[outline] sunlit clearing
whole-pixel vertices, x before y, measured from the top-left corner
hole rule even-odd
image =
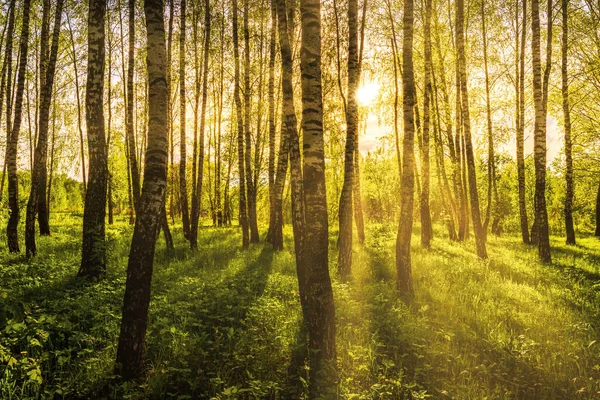
[[[380,87],[379,83],[373,82],[369,82],[358,88],[357,93],[357,99],[360,105],[367,106],[371,104],[376,98],[378,94]]]

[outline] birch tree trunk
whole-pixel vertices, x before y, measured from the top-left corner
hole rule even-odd
[[[344,177],[339,206],[338,270],[343,279],[347,279],[351,274],[352,265],[353,219],[353,190],[355,169],[354,164],[356,137],[358,129],[358,105],[356,96],[359,82],[358,57],[358,0],[348,0],[348,68],[347,72],[348,76],[347,86],[348,90],[348,95],[346,111],[346,137],[344,157]]]
[[[187,182],[186,173],[187,175],[187,147],[186,124],[186,88],[185,84],[186,76],[185,72],[186,68],[185,56],[186,52],[185,46],[186,26],[186,0],[181,0],[180,19],[179,56],[179,74],[180,96],[180,153],[179,174],[180,196],[180,204],[182,215],[182,220],[184,235],[188,239],[190,231],[189,207],[188,203]]]
[[[573,219],[573,202],[574,192],[573,169],[572,151],[571,124],[569,97],[568,68],[568,41],[569,37],[568,28],[568,10],[569,0],[562,0],[562,60],[561,68],[564,123],[565,137],[566,185],[566,194],[564,208],[566,236],[566,244],[575,245],[576,242]]]
[[[37,145],[35,149],[34,164],[32,174],[32,180],[26,215],[25,242],[27,256],[35,256],[37,252],[35,237],[35,221],[36,213],[41,205],[42,211],[39,215],[40,234],[49,234],[48,219],[46,201],[47,163],[48,137],[50,117],[50,109],[53,91],[55,70],[57,58],[62,15],[63,0],[57,0],[56,12],[52,37],[52,42],[48,62],[41,70],[43,76],[40,93],[38,133]]]
[[[14,106],[14,119],[12,125],[11,133],[6,152],[6,158],[8,177],[8,189],[9,219],[7,225],[7,239],[9,252],[16,253],[20,252],[18,237],[18,227],[20,214],[19,210],[18,195],[17,157],[18,149],[18,142],[22,119],[22,109],[26,69],[28,57],[29,32],[30,12],[30,0],[23,0],[23,14],[21,28],[21,34],[19,50],[19,64],[17,80],[17,87]]]
[[[420,199],[421,235],[421,245],[425,248],[430,248],[433,236],[433,232],[429,202],[430,190],[430,136],[431,114],[432,78],[431,24],[432,0],[425,0],[425,13],[424,32],[425,48],[424,54],[425,58],[424,72],[423,131],[421,149],[421,171],[422,187]]]
[[[518,121],[516,139],[517,145],[517,162],[518,184],[518,193],[521,231],[522,239],[525,244],[530,244],[529,226],[527,212],[525,193],[526,180],[525,171],[524,151],[525,109],[524,87],[525,83],[525,55],[527,32],[527,2],[530,0],[522,0],[523,4],[522,11],[522,26],[520,50],[520,68],[518,74],[517,103],[517,119]],[[518,58],[518,49],[516,52]]]
[[[6,147],[1,180],[0,185],[0,202],[2,201],[4,192],[4,185],[6,172],[9,147],[11,135],[12,97],[11,99],[12,75],[13,38],[14,32],[15,6],[15,0],[11,0],[9,4],[7,28],[7,37],[5,49],[5,53],[2,70],[2,80],[0,90],[0,115],[2,110],[1,104],[5,94],[6,98]]]
[[[245,152],[244,154],[246,182],[247,215],[250,232],[250,242],[255,243],[259,243],[259,237],[257,224],[255,184],[253,177],[251,161],[252,160],[251,153],[252,148],[251,135],[251,117],[250,119],[251,111],[250,62],[250,43],[249,20],[249,0],[244,0],[243,17],[244,49],[244,123],[245,145]]]
[[[484,59],[485,84],[486,98],[487,140],[488,138],[488,172],[487,203],[485,219],[483,225],[483,230],[486,235],[491,217],[493,205],[493,201],[492,196],[495,190],[496,181],[495,172],[495,161],[492,118],[490,92],[490,84],[488,64],[488,51],[486,22],[485,5],[485,0],[482,0],[481,8],[482,28],[482,32]],[[496,193],[496,202],[497,200],[497,190]]]
[[[144,181],[129,257],[121,327],[116,360],[116,370],[124,380],[128,380],[140,377],[144,371],[145,338],[148,321],[148,311],[150,300],[153,262],[156,240],[156,233],[158,226],[166,189],[168,154],[168,124],[167,120],[168,96],[166,81],[166,53],[165,32],[163,15],[164,7],[162,0],[145,0],[144,5],[147,29],[147,65],[149,80],[149,115],[148,138],[145,161]]]
[[[303,161],[305,208],[306,215],[311,215],[306,220],[305,242],[312,244],[306,247],[304,254],[306,266],[307,327],[309,334],[310,368],[311,372],[309,386],[310,396],[315,399],[320,396],[329,397],[334,388],[334,379],[336,367],[335,324],[335,311],[332,287],[328,267],[328,224],[325,176],[321,56],[321,5],[319,0],[300,0],[300,6],[302,33],[300,58],[301,62],[302,101]]]
[[[542,262],[549,263],[551,260],[545,190],[546,186],[546,112],[548,79],[550,71],[551,59],[552,19],[552,0],[548,0],[548,41],[547,64],[544,74],[544,81],[542,87],[542,72],[540,50],[540,33],[539,0],[532,0],[532,33],[533,83],[534,91],[535,113],[534,157],[536,181],[535,190],[535,233],[539,257]]]
[[[414,145],[415,123],[414,117],[415,99],[415,88],[413,64],[414,18],[414,0],[404,0],[403,28],[402,61],[403,119],[404,123],[403,152],[402,158],[403,162],[401,182],[401,198],[399,226],[396,243],[396,263],[397,275],[396,288],[402,294],[410,298],[414,295],[411,268],[411,244],[413,224],[414,192],[414,173],[415,167]]]
[[[85,200],[83,223],[82,259],[78,275],[96,279],[102,277],[106,271],[106,258],[105,223],[108,173],[108,155],[106,145],[103,102],[104,88],[105,54],[105,17],[107,4],[106,0],[91,1],[89,9],[88,26],[88,55],[86,97],[86,121],[88,141],[89,165],[89,177]]]
[[[243,247],[247,247],[249,243],[248,220],[246,197],[246,181],[244,149],[244,123],[242,115],[242,104],[240,94],[240,73],[239,50],[238,27],[238,5],[237,0],[232,0],[233,7],[232,12],[234,62],[235,66],[234,77],[234,98],[237,122],[237,137],[238,159],[239,187],[239,218],[242,231],[242,243]]]
[[[456,26],[456,30],[460,84],[462,116],[462,122],[464,134],[464,145],[467,170],[471,214],[478,256],[483,259],[487,258],[486,239],[481,220],[478,191],[477,186],[474,154],[471,133],[469,103],[467,84],[464,27],[464,0],[457,0],[456,7],[457,18]]]
[[[126,95],[126,133],[128,146],[129,160],[133,197],[134,208],[137,214],[140,192],[140,177],[137,157],[136,140],[134,130],[134,90],[135,48],[135,0],[128,0],[128,61],[126,82],[127,86]]]

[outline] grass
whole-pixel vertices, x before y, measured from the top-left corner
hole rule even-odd
[[[305,398],[308,369],[305,364],[294,257],[288,250],[276,253],[262,243],[242,252],[237,229],[201,229],[198,252],[189,251],[177,226],[173,231],[176,249],[168,254],[161,240],[157,248],[147,344],[148,378],[139,384],[117,384],[112,374],[117,342],[131,228],[122,220],[108,229],[110,260],[108,276],[98,284],[75,279],[80,255],[80,217],[70,217],[54,222],[52,238],[40,238],[40,255],[30,262],[21,257],[0,252],[0,398],[165,398],[270,399]],[[420,249],[417,235],[413,241],[413,276],[416,296],[408,306],[394,292],[394,226],[369,224],[366,245],[355,247],[353,279],[345,284],[335,278],[335,250],[332,245],[330,260],[336,299],[339,397],[353,399],[449,398],[468,399],[532,399],[597,398],[600,393],[600,243],[593,237],[578,237],[578,247],[564,246],[561,238],[553,238],[553,265],[538,264],[534,248],[522,245],[516,237],[489,238],[489,261],[481,261],[474,255],[474,243],[456,244],[438,236],[430,250]],[[292,249],[291,234],[286,230],[286,249]]]

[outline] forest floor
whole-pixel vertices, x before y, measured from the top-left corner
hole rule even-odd
[[[114,383],[113,371],[120,321],[131,227],[122,221],[108,228],[110,259],[107,279],[95,284],[76,279],[80,256],[80,217],[61,217],[53,222],[53,237],[39,239],[40,255],[29,263],[24,257],[0,253],[0,398],[144,398],[291,399],[304,397],[307,373],[300,330],[301,316],[293,254],[288,250],[276,253],[263,243],[242,251],[238,229],[202,228],[197,253],[190,251],[179,230],[175,229],[176,251],[168,253],[161,239],[157,246],[147,344],[148,378],[140,385]],[[566,247],[561,238],[552,238],[554,264],[540,265],[535,248],[522,245],[516,237],[489,238],[489,261],[477,260],[473,243],[451,243],[439,233],[430,251],[420,249],[417,231],[413,240],[414,301],[407,306],[395,293],[394,225],[369,225],[365,246],[356,246],[352,281],[344,284],[335,278],[335,234],[331,234],[331,263],[337,314],[337,339],[340,399],[446,398],[469,399],[497,398],[536,399],[599,398],[600,386],[600,243],[595,237],[580,237],[578,247]],[[293,249],[290,231],[286,232],[286,249]]]

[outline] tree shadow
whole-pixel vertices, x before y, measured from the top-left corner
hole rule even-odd
[[[411,308],[410,301],[399,294],[395,289],[395,271],[394,258],[387,249],[365,246],[364,250],[367,256],[369,276],[363,284],[363,290],[365,294],[365,305],[370,327],[371,344],[374,348],[373,360],[370,372],[372,382],[377,382],[376,387],[380,386],[383,390],[394,398],[410,397],[412,389],[427,390],[427,382],[422,378],[425,367],[423,363],[422,348],[425,344],[423,336],[419,331],[421,327],[414,323],[414,319],[411,314]]]
[[[442,396],[457,396],[451,388],[460,386],[479,389],[479,394],[470,393],[476,397],[484,393],[501,396],[508,393],[517,398],[565,398],[574,391],[572,382],[558,374],[551,374],[542,368],[528,350],[527,329],[519,320],[507,314],[504,322],[511,333],[511,340],[508,344],[493,339],[484,322],[472,308],[461,306],[459,302],[453,306],[446,303],[432,292],[440,289],[415,282],[416,300],[406,305],[395,291],[393,284],[394,274],[393,257],[380,249],[367,249],[370,277],[365,283],[366,300],[371,336],[376,346],[371,376],[373,381],[386,384],[398,377],[401,383],[394,388],[393,397],[410,396],[410,390],[425,390],[430,394]],[[536,278],[525,273],[509,274],[508,265],[492,265],[503,277],[519,283],[536,283]],[[439,249],[438,256],[447,257],[458,257],[454,252]],[[446,317],[443,310],[452,307],[452,318]],[[440,338],[443,332],[450,334],[452,339]],[[418,258],[413,263],[413,268],[418,268],[418,262]],[[456,297],[464,296],[457,290]]]
[[[148,359],[159,363],[165,371],[161,389],[165,394],[184,393],[200,399],[210,393],[216,394],[230,386],[243,386],[252,378],[247,374],[252,365],[252,354],[240,354],[239,349],[244,346],[240,342],[246,333],[246,320],[249,312],[265,290],[272,267],[273,250],[267,245],[251,245],[241,266],[231,275],[227,274],[227,265],[235,254],[228,245],[231,254],[224,259],[217,257],[219,263],[224,262],[224,274],[209,277],[203,282],[194,281],[188,286],[181,284],[200,275],[190,267],[171,275],[175,280],[161,282],[161,290],[155,295],[166,297],[151,312],[150,331],[148,337]],[[250,253],[259,252],[255,258]]]

